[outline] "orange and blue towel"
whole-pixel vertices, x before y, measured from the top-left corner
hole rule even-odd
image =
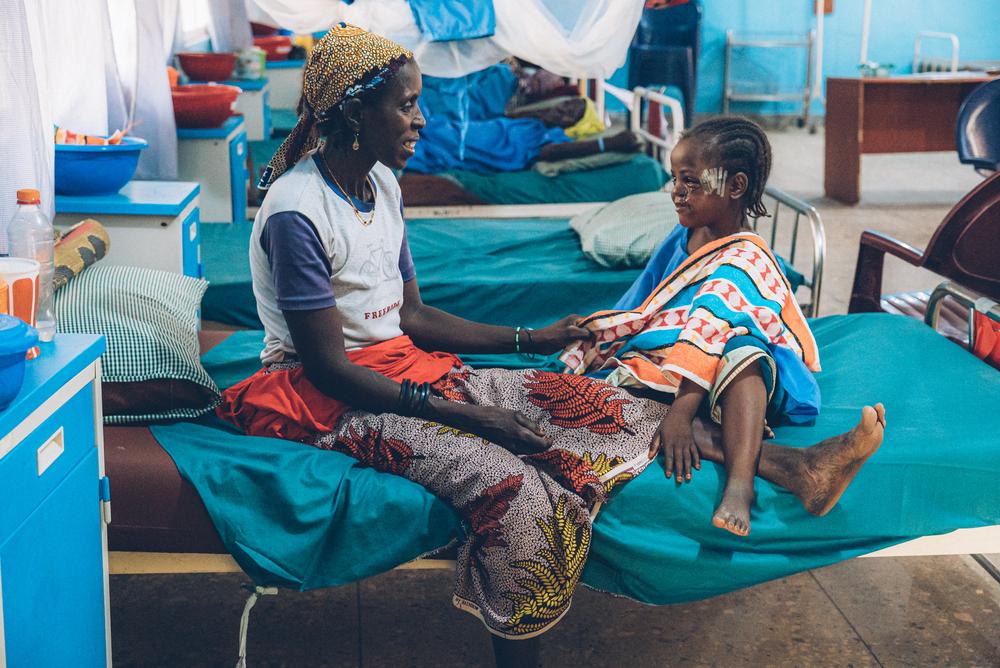
[[[685,250],[664,272],[665,276],[635,308],[596,312],[580,324],[596,334],[593,340],[570,346],[558,358],[575,374],[606,372],[608,382],[621,386],[645,387],[674,395],[684,377],[717,395],[724,370],[733,366],[727,343],[738,337],[750,337],[771,355],[787,402],[784,416],[794,422],[812,420],[819,412],[819,392],[811,373],[821,370],[816,342],[797,303],[793,291],[778,262],[762,238],[752,232],[734,234],[707,244],[688,257]],[[687,234],[673,234],[674,241],[686,240]]]

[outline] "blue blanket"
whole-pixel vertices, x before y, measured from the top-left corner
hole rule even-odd
[[[717,465],[705,464],[690,484],[678,489],[664,478],[662,465],[653,465],[614,496],[597,519],[591,553],[582,581],[590,586],[650,603],[663,604],[703,598],[846,559],[922,535],[1000,522],[1000,447],[1000,414],[994,407],[1000,392],[1000,373],[918,322],[898,316],[865,314],[822,318],[812,322],[826,370],[818,375],[825,408],[814,426],[779,428],[775,441],[800,447],[847,430],[857,421],[861,404],[882,401],[887,407],[888,432],[883,446],[867,463],[835,509],[822,519],[809,516],[791,494],[759,480],[751,536],[742,539],[710,526],[711,512],[721,495],[723,478]],[[459,519],[446,505],[410,481],[361,467],[344,455],[284,441],[241,436],[215,421],[154,427],[153,434],[200,493],[224,541],[242,568],[257,581],[301,589],[338,585],[376,574],[441,546],[463,534]],[[223,387],[256,369],[261,332],[239,332],[204,357],[204,363]]]

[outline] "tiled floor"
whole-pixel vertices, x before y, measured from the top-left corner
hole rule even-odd
[[[901,666],[918,665],[1000,666],[1000,584],[967,556],[893,559],[858,559],[700,602],[666,607],[651,607],[587,590],[580,591],[567,618],[543,640],[543,659],[546,666],[689,665]],[[337,589],[303,593],[286,592],[259,600],[250,621],[249,666],[451,666],[490,665],[489,643],[478,621],[450,606],[451,573],[443,571],[396,571]],[[794,131],[772,134],[776,162],[771,182],[816,206],[825,222],[828,250],[821,314],[844,313],[848,299],[860,232],[867,228],[877,229],[922,248],[949,207],[981,179],[970,168],[960,165],[953,153],[864,157],[862,201],[857,207],[847,207],[822,198],[823,136]],[[113,651],[118,666],[223,666],[235,663],[239,617],[246,595],[238,575],[195,575],[187,576],[115,576],[111,578]],[[885,291],[932,288],[936,277],[890,260],[886,266]]]

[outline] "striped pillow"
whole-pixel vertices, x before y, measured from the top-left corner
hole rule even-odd
[[[105,401],[105,422],[109,424],[143,423],[196,417],[209,411],[218,403],[219,389],[200,363],[198,336],[201,300],[208,282],[173,273],[137,267],[96,265],[86,270],[53,296],[58,332],[103,334],[107,339],[107,349],[102,358],[102,385],[107,396],[119,399],[112,405]],[[131,397],[126,405],[122,405],[121,397]]]
[[[678,217],[670,195],[662,190],[631,195],[574,216],[570,221],[570,226],[580,235],[582,252],[592,260],[605,267],[644,267],[652,254],[678,222]]]

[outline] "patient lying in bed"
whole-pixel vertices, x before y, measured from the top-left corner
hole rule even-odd
[[[483,173],[524,170],[537,160],[554,161],[603,153],[634,153],[640,149],[641,141],[627,130],[603,138],[604,124],[598,117],[592,102],[579,96],[563,97],[552,101],[520,107],[512,106],[518,86],[517,78],[509,65],[502,63],[460,79],[424,78],[424,87],[420,103],[427,123],[421,131],[421,140],[407,166],[408,172],[437,173],[460,169]]]

